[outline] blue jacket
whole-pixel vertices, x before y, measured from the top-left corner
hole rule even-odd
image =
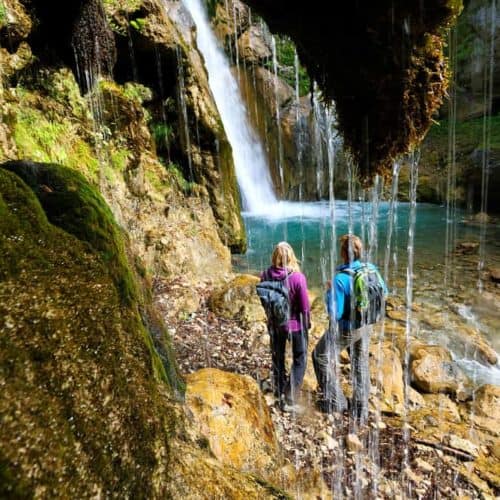
[[[325,297],[329,316],[331,321],[338,321],[340,330],[343,331],[351,330],[351,325],[349,320],[342,319],[346,304],[350,303],[353,284],[353,278],[349,274],[341,272],[346,269],[351,269],[355,271],[363,265],[358,259],[348,264],[344,264],[337,267],[332,286],[327,292]],[[367,263],[370,268],[377,269],[375,265]],[[384,282],[384,291],[387,296],[388,291]]]

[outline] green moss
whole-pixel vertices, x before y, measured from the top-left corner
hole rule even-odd
[[[112,149],[110,152],[110,161],[113,168],[119,172],[123,172],[126,168],[131,155],[131,153],[128,149],[122,148]]]
[[[17,110],[13,136],[18,150],[19,158],[29,158],[35,161],[51,163],[61,163],[84,172],[89,179],[98,180],[99,163],[89,145],[78,136],[78,131],[73,123],[65,118],[51,120],[40,110],[21,106]]]
[[[140,293],[134,276],[129,267],[122,235],[109,208],[99,193],[78,172],[58,165],[48,164],[36,164],[29,162],[6,162],[2,167],[18,175],[35,193],[44,211],[41,211],[38,204],[23,208],[24,218],[33,226],[33,218],[30,214],[36,213],[35,221],[44,221],[45,226],[39,228],[40,232],[51,223],[85,243],[101,257],[108,274],[114,282],[123,304],[129,306],[141,302],[141,323],[147,328],[139,328],[151,355],[154,371],[158,379],[165,381],[181,395],[183,387],[172,353],[168,337],[160,320],[144,319],[154,317],[150,304],[152,298],[145,292]],[[13,227],[9,232],[16,234],[17,230]],[[3,208],[0,204],[0,217]]]
[[[139,32],[143,32],[145,28],[147,23],[147,19],[143,18],[137,18],[130,20],[130,24],[133,28]]]
[[[158,173],[153,170],[148,169],[145,173],[146,178],[151,185],[158,191],[164,190],[167,185],[168,185],[166,181],[166,180],[160,178],[158,174]]]
[[[115,222],[112,213],[99,193],[91,187],[82,175],[71,169],[56,165],[33,164],[29,162],[8,162],[2,166],[15,173],[25,181],[33,190],[39,199],[51,223],[89,244],[92,248],[100,253],[117,287],[124,302],[130,303],[137,298],[137,290],[128,267],[125,251],[120,231]]]
[[[44,208],[53,215],[50,204],[40,202],[31,189],[13,172],[0,168],[0,364],[0,376],[3,381],[0,403],[0,443],[0,497],[31,498],[35,487],[50,497],[65,498],[87,498],[99,491],[112,491],[119,497],[154,497],[156,492],[165,488],[170,433],[175,426],[175,416],[168,402],[165,386],[154,379],[167,382],[175,391],[183,387],[177,378],[175,363],[166,343],[158,350],[154,348],[163,332],[161,322],[156,327],[148,303],[133,302],[124,304],[102,250],[82,240],[49,222]],[[82,191],[93,189],[78,176],[63,173],[55,166],[46,166],[48,178],[38,177],[36,189],[57,187],[48,174],[53,171],[60,182],[72,182],[66,194],[82,199]],[[91,206],[90,212],[107,210],[94,200],[84,196]],[[69,219],[60,225],[74,229]],[[35,172],[24,172],[28,179],[33,180]],[[70,210],[80,203],[68,203]]]
[[[7,23],[7,10],[2,0],[0,0],[0,28],[6,25]]]
[[[25,485],[25,482],[16,478],[11,466],[6,460],[2,460],[0,456],[0,498],[30,499],[34,497],[34,493],[32,489]]]
[[[187,181],[183,175],[181,169],[177,164],[173,163],[169,163],[166,168],[168,172],[172,177],[184,194],[189,195],[194,191],[195,183]]]
[[[152,98],[152,90],[148,87],[139,83],[131,82],[127,82],[123,87],[122,91],[124,96],[128,99],[135,101],[139,104],[150,101]],[[116,85],[115,90],[120,89]]]

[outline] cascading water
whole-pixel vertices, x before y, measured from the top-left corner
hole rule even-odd
[[[198,46],[204,55],[214,96],[233,149],[234,159],[245,210],[244,214],[250,251],[245,258],[246,271],[254,272],[267,266],[269,251],[278,240],[287,239],[301,256],[302,267],[312,288],[319,292],[326,280],[332,278],[337,260],[337,235],[348,231],[363,236],[369,260],[377,262],[379,257],[383,260],[383,274],[392,295],[405,295],[404,336],[405,351],[401,351],[404,383],[402,420],[408,424],[411,420],[409,405],[410,373],[408,347],[420,330],[413,327],[422,319],[413,309],[415,298],[422,299],[422,288],[414,288],[423,260],[414,249],[423,243],[443,249],[435,234],[446,234],[447,259],[451,259],[459,231],[463,231],[458,222],[461,213],[453,197],[456,189],[456,172],[453,168],[455,153],[454,127],[450,127],[450,166],[448,188],[449,197],[446,211],[439,207],[423,206],[416,218],[418,154],[411,159],[409,203],[398,202],[399,163],[394,164],[390,202],[383,201],[383,180],[377,178],[370,193],[360,190],[356,178],[356,165],[348,158],[347,201],[336,200],[333,186],[337,145],[334,109],[324,105],[317,91],[313,101],[313,149],[316,156],[308,168],[316,167],[316,187],[318,193],[323,192],[324,172],[329,171],[329,202],[294,202],[276,201],[273,191],[263,150],[253,132],[248,128],[246,113],[235,82],[223,54],[209,28],[208,21],[198,0],[183,0],[195,20],[198,30]],[[333,428],[359,435],[364,448],[353,454],[341,436],[322,473],[329,474],[328,484],[335,498],[349,497],[362,498],[367,492],[367,480],[373,497],[384,497],[384,458],[379,451],[388,435],[383,432],[381,402],[375,396],[368,427],[345,421],[341,415],[333,415],[329,421]],[[403,427],[402,440],[387,455],[400,466],[399,491],[411,496],[414,491],[406,472],[412,467],[410,448],[412,441],[407,424]],[[377,381],[383,377],[383,356],[388,345],[396,350],[393,330],[385,334],[383,323],[380,332],[372,336],[372,352],[377,360],[374,365]],[[297,56],[295,59],[295,104],[298,119],[300,101]],[[450,260],[446,264],[445,283],[451,287],[456,285]],[[450,336],[458,320],[456,312],[451,312],[444,329]],[[335,356],[335,378],[345,379],[345,369]],[[272,61],[267,61],[268,66],[277,74],[276,42],[274,40]],[[228,113],[224,108],[234,91],[236,103]],[[299,448],[292,448],[295,466],[299,469],[300,457]],[[299,135],[299,159],[307,146]],[[279,127],[280,111],[275,94],[276,116]],[[398,242],[398,235],[407,232],[408,240]],[[247,156],[253,145],[257,148],[257,156]],[[262,198],[263,178],[269,196]],[[279,165],[279,179],[283,185],[283,165]],[[449,108],[455,121],[456,110],[453,105]],[[252,73],[255,91],[255,68],[248,68]],[[273,139],[281,149],[279,134]],[[245,63],[232,48],[238,62]],[[231,15],[237,25],[234,9]],[[462,308],[462,316],[469,312]],[[245,163],[251,157],[251,165]],[[300,418],[294,413],[292,419]]]
[[[242,100],[237,82],[231,71],[229,64],[212,31],[201,0],[183,0],[184,4],[190,13],[197,27],[197,44],[204,58],[209,77],[209,83],[227,135],[233,151],[233,158],[244,210],[253,213],[261,212],[277,202],[276,197],[274,193],[263,149],[254,132],[248,122],[245,108]]]

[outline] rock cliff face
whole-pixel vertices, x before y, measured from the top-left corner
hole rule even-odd
[[[4,101],[8,101],[9,118],[4,110],[1,153],[4,158],[22,157],[66,162],[42,144],[19,144],[19,138],[13,130],[20,109],[15,100],[22,101],[16,91],[25,90],[29,99],[36,94],[38,109],[54,107],[52,121],[74,125],[76,136],[81,140],[77,151],[87,150],[87,156],[93,156],[95,164],[112,166],[109,156],[119,159],[121,171],[118,180],[125,179],[136,205],[149,189],[146,177],[166,176],[171,171],[185,189],[170,190],[180,193],[179,202],[210,205],[219,238],[225,245],[236,250],[244,250],[245,236],[239,212],[239,200],[230,147],[209,90],[203,64],[192,39],[191,26],[184,13],[179,12],[179,3],[146,1],[121,4],[104,1],[104,7],[91,3],[81,2],[70,9],[63,8],[65,29],[56,30],[53,12],[58,6],[32,2],[30,14],[36,21],[35,29],[22,3],[5,3],[6,20],[1,30],[9,41],[8,50],[2,49]],[[96,87],[95,83],[105,75],[119,84],[113,90]],[[101,188],[110,194],[109,202],[117,189],[101,175]],[[73,76],[64,70],[65,66],[73,72],[85,97],[74,87]],[[128,81],[147,87],[144,91],[134,91]],[[58,79],[63,88],[54,88],[53,79]],[[111,205],[118,206],[122,192]],[[76,155],[69,155],[68,162],[75,162]],[[88,34],[90,29],[95,29],[95,39]],[[60,101],[56,107],[51,102],[58,97]],[[164,206],[152,210],[164,213]],[[97,18],[91,25],[88,16]],[[68,92],[73,92],[70,103]]]
[[[442,202],[446,200],[447,187],[446,183],[447,169],[454,162],[453,168],[456,172],[456,187],[452,186],[451,195],[458,203],[471,211],[486,210],[499,213],[500,204],[496,194],[500,188],[500,42],[498,9],[494,18],[491,9],[491,3],[484,0],[468,2],[457,22],[456,35],[452,34],[449,51],[452,58],[455,73],[451,99],[440,112],[440,124],[432,127],[422,145],[422,182],[420,182],[420,198],[424,201]],[[488,166],[489,174],[487,194],[487,200],[481,200],[483,166]],[[450,138],[455,137],[453,144],[454,148],[450,148]],[[495,34],[492,38],[492,27]],[[454,109],[456,116],[451,115]]]

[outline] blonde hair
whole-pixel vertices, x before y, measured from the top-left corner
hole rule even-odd
[[[293,271],[300,272],[300,268],[299,261],[296,257],[294,253],[293,248],[287,242],[283,241],[276,245],[273,251],[271,260],[274,267],[281,268],[286,268]]]
[[[345,234],[339,238],[341,255],[342,259],[347,263],[356,260],[360,259],[362,254],[363,249],[363,245],[361,240],[358,236],[351,234]]]

